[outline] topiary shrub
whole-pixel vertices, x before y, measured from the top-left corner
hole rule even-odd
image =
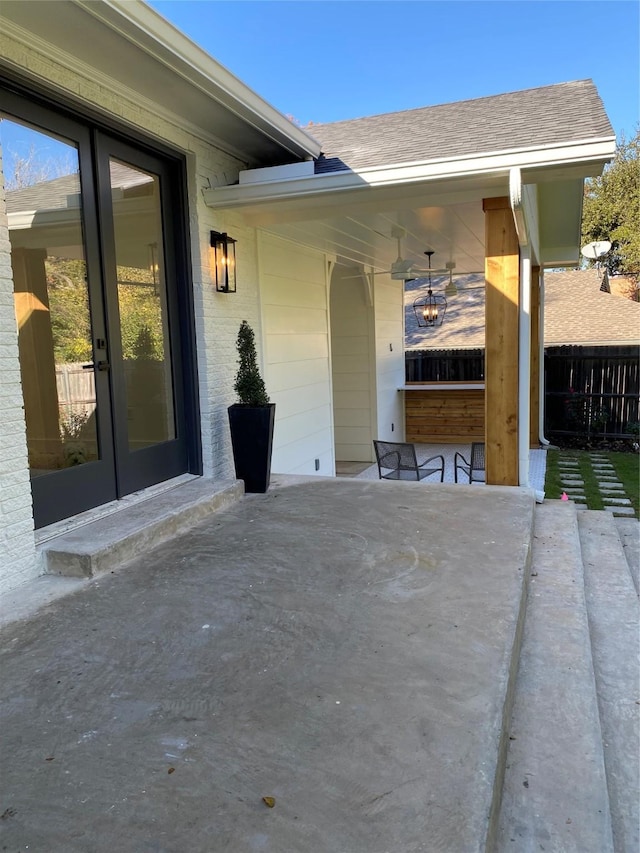
[[[246,320],[241,323],[238,333],[236,343],[238,354],[238,369],[235,380],[234,389],[238,396],[239,404],[256,407],[269,405],[270,400],[258,367],[254,332]]]

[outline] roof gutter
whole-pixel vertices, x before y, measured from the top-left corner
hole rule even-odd
[[[319,157],[321,146],[312,136],[296,126],[288,119],[148,5],[142,2],[123,2],[119,0],[72,0],[75,4],[164,65],[190,84],[204,92],[227,109],[290,152],[293,157],[302,159]]]
[[[493,152],[483,155],[470,155],[462,157],[363,168],[357,171],[349,170],[269,181],[262,179],[251,182],[250,172],[244,174],[243,184],[209,189],[204,192],[206,204],[217,208],[236,207],[286,200],[319,197],[337,193],[374,188],[415,184],[426,181],[465,178],[495,174],[507,176],[513,168],[519,169],[523,183],[533,183],[544,174],[544,170],[577,169],[576,177],[583,177],[593,173],[599,174],[604,165],[615,153],[615,136],[540,148]]]

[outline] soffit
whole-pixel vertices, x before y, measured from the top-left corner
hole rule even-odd
[[[114,91],[126,91],[146,105],[156,105],[159,113],[174,117],[250,165],[283,163],[319,153],[319,147],[312,138],[294,125],[145,4],[137,3],[88,2],[32,0],[4,0],[0,6],[0,20],[5,19],[4,30],[22,37],[26,45],[42,49],[72,69],[88,71],[91,77]]]

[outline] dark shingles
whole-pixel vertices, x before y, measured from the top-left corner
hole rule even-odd
[[[308,129],[323,145],[323,154],[316,163],[316,173],[328,172],[445,158],[455,158],[499,151],[566,143],[572,141],[614,136],[613,130],[592,80],[583,80],[476,99],[326,124],[311,125]]]

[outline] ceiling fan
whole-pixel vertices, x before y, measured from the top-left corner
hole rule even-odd
[[[416,262],[403,258],[402,254],[401,241],[406,235],[406,230],[400,226],[393,226],[391,230],[391,237],[397,240],[398,257],[391,265],[390,269],[368,273],[368,275],[389,275],[393,280],[410,281],[430,274],[441,274],[447,272],[447,269],[434,269],[430,267],[430,256],[435,253],[432,251],[425,252],[429,257],[429,268],[419,266]],[[354,278],[357,276],[352,276],[349,278]]]
[[[474,272],[454,273],[456,265],[454,261],[447,262],[444,269],[435,269],[431,267],[431,256],[435,253],[430,250],[424,253],[428,256],[429,264],[427,270],[420,271],[420,275],[405,280],[405,285],[412,285],[419,288],[426,286],[430,289],[437,284],[444,287],[444,296],[450,297],[470,291],[485,288],[484,274]],[[454,278],[466,278],[478,275],[483,275],[482,281],[473,280],[469,282],[459,281],[454,283]],[[441,279],[445,273],[448,277],[446,283]]]
[[[401,241],[406,234],[406,230],[399,226],[394,226],[391,232],[391,236],[397,240],[398,254],[396,261],[392,263],[391,269],[379,274],[388,274],[392,279],[405,281],[417,278],[426,275],[446,272],[446,270],[439,270],[431,268],[431,256],[435,253],[432,251],[425,252],[428,258],[429,263],[428,268],[422,268],[415,262],[402,258]]]

